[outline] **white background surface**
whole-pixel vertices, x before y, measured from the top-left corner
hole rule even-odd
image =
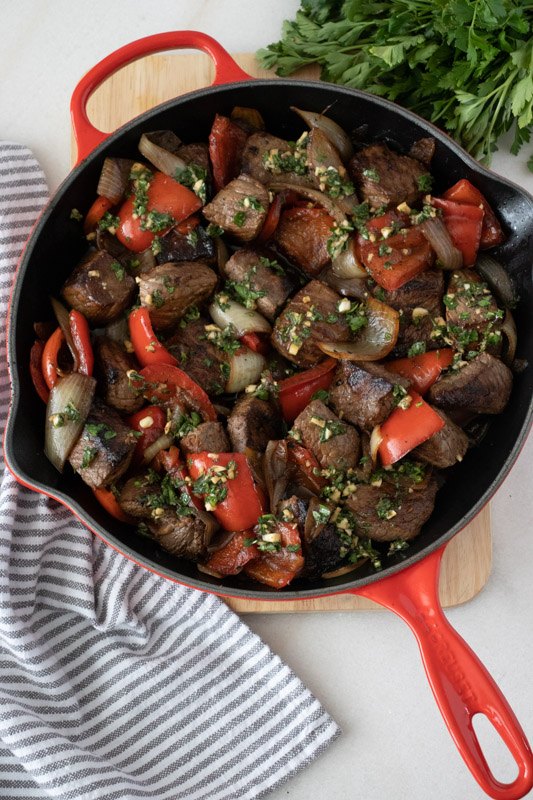
[[[414,641],[406,626],[386,611],[324,615],[255,615],[245,619],[299,675],[341,725],[344,734],[317,761],[271,796],[275,800],[308,800],[311,796],[320,800],[475,800],[485,797],[461,761],[439,715],[427,685]],[[298,0],[157,0],[93,0],[89,2],[20,0],[0,4],[0,138],[22,142],[32,149],[44,167],[51,189],[55,189],[69,170],[70,154],[69,100],[72,89],[82,74],[113,49],[141,36],[173,29],[200,29],[216,37],[230,51],[252,51],[279,38],[282,19],[293,16]],[[485,590],[467,605],[448,611],[448,617],[485,663],[516,712],[528,736],[533,742],[533,514],[532,491],[533,440],[532,436],[493,503],[494,537],[494,571]],[[518,160],[498,153],[493,168],[533,192],[533,175],[524,167],[529,151]],[[497,776],[510,779],[508,760],[496,753],[491,763]]]

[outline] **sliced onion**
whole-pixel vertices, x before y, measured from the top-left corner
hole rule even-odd
[[[225,243],[221,237],[216,237],[215,241],[215,245],[217,266],[218,270],[221,275],[224,275],[224,269],[226,264],[229,259],[229,252],[227,247]]]
[[[425,219],[418,227],[435,252],[440,265],[444,270],[455,270],[460,269],[463,265],[463,256],[460,250],[454,246],[445,224],[440,217]]]
[[[54,297],[50,297],[50,300],[54,313],[64,335],[65,339],[73,360],[73,372],[77,372],[79,365],[79,358],[78,353],[73,341],[70,326],[69,312],[63,304]]]
[[[215,532],[219,529],[219,524],[213,515],[202,509],[198,509],[194,504],[191,498],[189,505],[195,517],[204,523],[206,529],[205,532],[205,538],[208,546]]]
[[[248,348],[243,347],[232,356],[229,363],[230,371],[225,387],[225,391],[230,394],[244,390],[248,385],[257,383],[259,382],[261,373],[265,367],[266,361],[262,355],[253,351]]]
[[[127,318],[124,315],[107,324],[105,328],[105,336],[123,346],[125,340],[129,340],[129,330]]]
[[[344,342],[319,342],[318,347],[325,353],[333,358],[360,361],[377,361],[385,357],[395,346],[399,331],[399,315],[397,310],[369,296],[366,301],[367,324],[360,332],[355,340]]]
[[[120,158],[106,158],[102,168],[97,189],[97,194],[106,198],[111,201],[114,205],[119,202],[126,192],[128,186],[131,169],[134,163],[132,160]]]
[[[353,154],[353,146],[348,136],[341,126],[325,115],[315,112],[307,111],[291,106],[291,110],[297,113],[306,123],[311,128],[318,128],[338,150],[343,161],[348,161]]]
[[[148,447],[144,450],[143,460],[146,465],[162,450],[167,449],[173,444],[174,440],[173,436],[169,434],[163,434]]]
[[[355,252],[355,240],[352,236],[348,241],[344,250],[332,261],[331,268],[334,274],[340,278],[368,278],[368,273],[361,264]]]
[[[348,278],[339,278],[329,266],[320,276],[319,278],[340,294],[344,296],[356,298],[360,300],[365,300],[369,295],[367,281],[368,275],[364,278],[360,277]]]
[[[209,312],[214,322],[221,328],[225,328],[231,325],[234,327],[237,336],[241,336],[248,332],[265,333],[270,333],[271,329],[271,325],[264,317],[254,310],[245,308],[244,306],[232,300],[227,299],[223,309],[216,300],[209,306]]]
[[[138,145],[139,151],[159,170],[165,174],[170,176],[175,177],[176,172],[186,169],[187,165],[183,159],[176,155],[176,151],[181,144],[181,140],[171,131],[157,131],[146,133],[142,135]]]
[[[380,425],[376,425],[373,429],[370,438],[369,452],[373,465],[377,462],[378,453],[379,447],[383,440],[383,438]]]
[[[46,412],[45,437],[44,451],[47,457],[59,472],[63,471],[64,465],[81,433],[92,403],[96,386],[96,379],[79,373],[72,373],[62,378],[51,390]],[[80,418],[72,421],[65,413],[67,407],[76,409]],[[60,420],[63,424],[59,426],[53,426],[54,419],[56,423]]]
[[[509,366],[512,365],[515,357],[517,344],[517,330],[513,316],[509,309],[507,309],[501,329],[507,340],[507,346],[502,357],[504,362]]]
[[[275,192],[288,191],[292,191],[324,208],[334,219],[338,225],[341,225],[348,222],[346,215],[337,202],[318,190],[314,189],[282,179],[274,179],[269,182],[268,188]]]
[[[208,549],[209,554],[216,552],[226,546],[232,539],[235,535],[235,532],[229,531],[221,531],[214,541],[209,544],[207,549]]]
[[[273,514],[276,513],[279,503],[283,497],[291,476],[292,470],[288,462],[288,455],[287,440],[273,440],[269,441],[265,450],[265,454],[263,466],[266,487],[269,499],[269,506]]]
[[[475,268],[486,282],[497,297],[506,309],[513,308],[516,304],[516,298],[510,276],[503,266],[498,262],[489,256],[483,255],[479,255],[476,263]]]

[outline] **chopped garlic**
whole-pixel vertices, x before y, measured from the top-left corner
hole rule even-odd
[[[154,423],[154,420],[152,416],[147,416],[145,417],[139,421],[139,427],[143,429],[146,429],[152,427]]]

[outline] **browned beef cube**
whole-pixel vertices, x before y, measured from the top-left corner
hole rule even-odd
[[[391,356],[404,356],[415,342],[423,342],[426,350],[438,349],[446,344],[439,332],[438,321],[443,322],[442,316],[444,309],[442,301],[444,290],[444,277],[442,271],[436,270],[426,270],[395,291],[386,291],[376,286],[373,292],[380,300],[400,311],[400,327],[398,339]]]
[[[189,144],[183,144],[178,148],[177,153],[178,156],[189,165],[196,165],[206,170],[209,175],[210,169],[209,152],[207,144],[203,143],[191,143]]]
[[[129,479],[121,490],[119,501],[121,507],[127,514],[144,521],[154,537],[162,547],[177,557],[182,557],[197,561],[205,557],[211,537],[211,531],[193,512],[189,512],[186,499],[181,507],[166,507],[163,502],[159,505],[158,495],[160,491],[159,483],[153,481],[153,475],[145,474]]]
[[[71,453],[69,460],[73,468],[91,488],[110,485],[125,473],[130,463],[136,443],[136,437],[133,431],[123,423],[118,413],[97,400],[93,403],[81,435]]]
[[[119,343],[106,337],[97,337],[94,345],[95,353],[95,363],[99,390],[105,403],[115,409],[126,414],[131,414],[140,409],[144,402],[142,395],[132,387],[128,377],[128,371],[138,369],[135,361],[123,348]]]
[[[193,262],[200,261],[210,264],[216,263],[216,250],[213,238],[209,236],[203,226],[197,226],[190,234],[182,234],[175,228],[166,235],[160,239],[161,250],[156,259],[158,264],[162,264],[170,262]]]
[[[266,132],[261,131],[253,134],[248,139],[243,152],[242,167],[242,172],[251,176],[261,183],[266,185],[274,179],[284,178],[291,183],[309,186],[313,185],[308,175],[299,175],[291,171],[283,171],[273,168],[269,169],[264,165],[272,151],[277,155],[292,152],[287,141]]]
[[[62,295],[69,305],[84,314],[89,321],[98,325],[104,325],[113,320],[123,313],[132,302],[135,290],[135,281],[116,260],[104,250],[99,250],[91,253],[82,260],[67,279],[62,289]]]
[[[507,404],[512,388],[513,375],[511,371],[502,361],[488,353],[481,353],[457,372],[449,373],[439,379],[430,389],[426,399],[430,402],[448,412],[460,409],[481,414],[500,414]]]
[[[405,487],[396,488],[391,482],[383,481],[381,486],[359,484],[346,501],[346,506],[353,513],[360,534],[378,541],[392,541],[398,539],[410,540],[416,536],[433,511],[438,482],[432,477],[427,477],[423,482]]]
[[[423,193],[420,188],[421,179],[429,180],[429,174],[419,161],[407,156],[397,154],[383,143],[371,145],[356,153],[352,158],[348,167],[362,197],[374,208],[385,206],[395,206],[403,202],[414,203]]]
[[[432,160],[435,152],[436,144],[436,140],[432,137],[425,137],[414,142],[409,151],[409,156],[422,164],[429,169]]]
[[[192,453],[205,452],[215,453],[230,452],[230,444],[223,426],[220,422],[204,422],[199,425],[192,431],[181,438],[180,445],[182,450],[186,456]]]
[[[271,402],[249,395],[245,395],[236,402],[228,419],[228,433],[231,441],[232,451],[243,452],[248,448],[260,452],[264,451],[269,441],[281,438],[282,434],[281,418],[277,409]]]
[[[275,233],[276,244],[286,257],[290,261],[299,267],[309,277],[316,277],[330,261],[331,257],[328,251],[328,242],[332,234],[334,226],[334,220],[324,208],[317,208],[295,207],[283,211]]]
[[[341,342],[350,340],[350,332],[346,323],[339,318],[338,305],[342,298],[327,285],[314,279],[296,294],[277,318],[271,338],[272,343],[279,353],[290,361],[302,367],[314,366],[325,357],[317,344],[319,342]]]
[[[269,320],[273,321],[293,288],[293,284],[284,273],[283,269],[271,256],[252,249],[242,249],[236,251],[226,263],[223,269],[225,276],[243,290],[250,289],[256,299],[256,306],[258,311]]]
[[[445,426],[426,441],[412,451],[411,456],[442,469],[452,466],[463,459],[469,445],[468,438],[461,428],[457,425],[443,412],[436,408],[434,409],[445,422]]]
[[[166,343],[167,348],[178,359],[180,367],[188,373],[209,395],[223,394],[229,372],[229,362],[228,355],[222,351],[206,338],[205,326],[210,322],[205,318],[201,318],[195,321],[186,323],[182,321],[174,334]]]
[[[158,265],[148,272],[143,273],[140,277],[139,289],[141,304],[149,308],[151,322],[155,328],[163,330],[171,328],[184,316],[188,309],[207,300],[213,292],[217,283],[217,276],[210,268],[199,262],[184,262],[179,264],[168,263]]]
[[[269,195],[267,190],[261,183],[246,175],[242,175],[226,185],[203,209],[204,216],[211,222],[221,227],[229,234],[240,242],[247,242],[256,238],[262,228],[269,206]]]
[[[496,301],[487,286],[475,270],[465,269],[452,273],[445,298],[446,308],[446,318],[449,334],[454,345],[467,352],[485,349],[493,354],[498,355],[501,349],[501,331],[503,312],[499,311]]]
[[[313,400],[299,415],[293,423],[293,430],[298,433],[304,446],[312,452],[322,467],[332,466],[341,470],[355,466],[359,459],[360,449],[359,436],[355,428],[338,418],[321,400]]]
[[[397,404],[394,388],[397,384],[407,389],[409,383],[399,375],[390,372],[383,366],[369,362],[361,363],[350,361],[340,360],[329,393],[331,405],[339,416],[369,432],[388,417]]]

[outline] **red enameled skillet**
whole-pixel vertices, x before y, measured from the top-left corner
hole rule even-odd
[[[481,444],[457,465],[439,493],[433,516],[406,553],[387,560],[386,568],[377,574],[365,567],[350,575],[275,592],[237,578],[224,582],[198,574],[192,563],[177,560],[126,526],[108,517],[79,477],[59,476],[43,454],[45,409],[32,387],[28,368],[34,321],[52,315],[44,299],[62,283],[85,248],[77,223],[69,218],[73,207],[85,213],[92,201],[104,156],[135,157],[141,132],[160,129],[174,129],[184,141],[206,141],[215,112],[227,115],[234,105],[259,107],[269,131],[292,140],[301,132],[301,124],[288,107],[294,105],[319,112],[329,107],[329,114],[348,131],[366,124],[368,139],[389,141],[404,151],[420,136],[433,136],[437,143],[433,169],[438,191],[465,177],[471,180],[497,210],[509,237],[496,254],[507,266],[520,301],[515,313],[518,332],[518,357],[533,365],[533,322],[529,311],[533,306],[533,198],[518,187],[484,169],[443,133],[417,116],[385,100],[357,91],[324,83],[290,80],[254,80],[241,70],[225,50],[208,35],[191,31],[163,33],[138,40],[109,55],[84,76],[73,93],[71,109],[78,150],[78,163],[39,218],[21,258],[10,304],[8,348],[13,394],[4,447],[7,465],[19,482],[66,505],[78,519],[115,549],[144,567],[176,582],[220,595],[274,600],[303,599],[340,593],[355,593],[369,598],[394,611],[408,623],[418,641],[428,679],[447,726],[471,772],[488,795],[499,800],[514,800],[527,794],[533,786],[533,753],[513,712],[481,662],[448,623],[437,599],[440,561],[447,542],[473,518],[502,483],[525,441],[533,415],[533,367],[516,376],[511,400],[505,412],[493,422]],[[180,48],[197,48],[209,54],[215,63],[214,85],[168,102],[139,116],[110,135],[97,131],[85,113],[88,98],[102,81],[124,65],[149,53]],[[513,783],[503,784],[492,776],[471,723],[477,713],[487,715],[517,762],[518,774]]]

